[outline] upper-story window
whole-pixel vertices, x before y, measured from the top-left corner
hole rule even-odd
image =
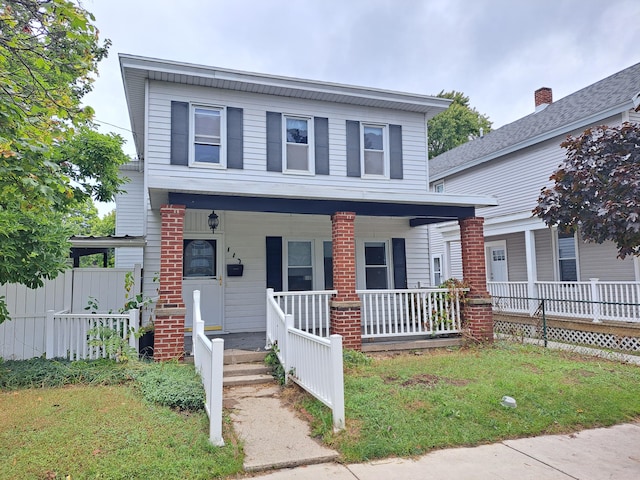
[[[312,173],[314,170],[314,159],[313,150],[310,146],[311,139],[313,138],[313,123],[310,118],[289,116],[285,116],[283,121],[285,143],[284,154],[284,164],[286,172],[305,173]]]
[[[362,129],[362,144],[363,148],[362,155],[362,166],[363,176],[387,176],[388,168],[388,159],[387,134],[385,126],[377,125],[371,125],[363,124]]]
[[[197,106],[193,106],[193,136],[192,140],[193,150],[192,158],[194,163],[205,164],[216,166],[225,166],[224,145],[222,140],[224,137],[224,109],[220,108]]]
[[[432,187],[434,193],[444,193],[445,189],[444,180],[440,180],[442,181],[435,182]]]

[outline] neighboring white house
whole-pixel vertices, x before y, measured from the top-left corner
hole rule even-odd
[[[624,122],[640,122],[640,114],[636,112],[633,100],[640,91],[640,64],[637,64],[554,102],[550,88],[541,88],[535,92],[535,112],[429,160],[431,191],[437,192],[492,195],[498,199],[498,205],[477,209],[477,215],[484,218],[487,280],[491,294],[537,296],[542,282],[587,282],[593,278],[608,282],[627,282],[640,281],[640,271],[637,258],[618,259],[616,247],[611,241],[601,244],[585,243],[577,236],[567,236],[547,227],[540,219],[531,216],[542,188],[551,185],[549,177],[564,160],[567,152],[559,146],[570,135],[578,135],[591,125],[619,125]],[[458,226],[450,223],[430,227],[430,238],[432,275],[440,274],[440,278],[461,277],[461,260]]]
[[[427,225],[434,222],[472,218],[477,207],[496,203],[485,194],[447,196],[429,192],[426,121],[447,107],[450,101],[428,96],[230,70],[128,55],[119,56],[138,160],[122,173],[133,180],[125,186],[127,193],[117,197],[116,235],[145,235],[145,251],[116,252],[116,265],[126,267],[143,260],[145,294],[155,296],[157,287],[152,278],[160,272],[160,314],[180,314],[182,295],[188,317],[191,291],[201,289],[207,329],[234,333],[265,330],[265,291],[268,286],[278,291],[340,290],[333,278],[353,268],[357,289],[397,289],[431,285]],[[355,264],[343,270],[335,269],[331,238],[343,231],[336,212],[355,213]],[[207,223],[214,210],[218,224],[213,234]],[[184,221],[173,231],[169,219],[184,216]]]

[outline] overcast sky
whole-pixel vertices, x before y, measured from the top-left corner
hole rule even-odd
[[[534,110],[533,91],[540,87],[551,87],[556,100],[640,61],[640,0],[216,0],[82,0],[84,7],[95,15],[101,37],[112,41],[109,57],[99,65],[100,76],[85,103],[94,107],[101,130],[121,133],[128,141],[124,151],[135,155],[118,61],[118,52],[234,69],[434,95],[443,90],[460,90],[470,97],[472,106],[490,118],[496,128],[530,113]]]

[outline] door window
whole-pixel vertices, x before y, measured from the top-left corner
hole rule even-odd
[[[183,256],[183,277],[188,278],[195,277],[216,276],[217,272],[216,257],[216,240],[184,240]]]

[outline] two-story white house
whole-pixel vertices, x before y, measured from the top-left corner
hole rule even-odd
[[[330,291],[331,330],[345,335],[344,345],[360,348],[361,295],[355,291],[394,290],[430,286],[430,274],[427,224],[456,219],[472,240],[482,237],[482,225],[475,216],[476,207],[496,204],[486,195],[442,195],[429,192],[426,121],[447,107],[450,101],[430,96],[260,74],[120,54],[120,64],[138,159],[122,171],[131,180],[117,199],[116,234],[144,235],[146,247],[117,251],[115,264],[122,267],[143,263],[145,294],[160,297],[155,310],[157,358],[182,355],[185,325],[190,326],[191,291],[201,290],[206,329],[224,332],[265,331],[265,291]],[[470,277],[472,296],[486,297],[486,286]],[[482,263],[474,257],[485,253],[472,246],[468,249],[468,265]]]
[[[637,111],[640,88],[640,64],[636,64],[554,102],[550,88],[541,88],[534,93],[535,112],[429,160],[431,189],[434,192],[487,194],[498,198],[498,205],[479,208],[476,215],[485,218],[484,228],[487,278],[490,292],[495,298],[527,297],[568,300],[546,304],[557,315],[590,317],[604,319],[637,319],[640,314],[638,307],[603,305],[597,313],[588,302],[600,301],[630,303],[640,303],[640,265],[637,258],[618,259],[614,242],[599,244],[583,242],[579,235],[566,235],[548,227],[532,213],[542,188],[551,185],[549,177],[566,158],[566,150],[559,145],[570,135],[577,136],[589,127],[604,124],[613,126],[628,122],[640,123],[640,115]],[[430,238],[432,275],[462,277],[459,227],[450,223],[432,227]],[[507,310],[525,312],[529,310],[528,303],[513,300],[501,303]]]

